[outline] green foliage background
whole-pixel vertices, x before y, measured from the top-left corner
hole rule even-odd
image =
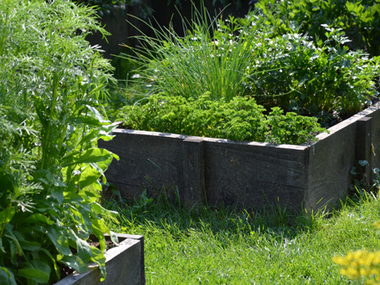
[[[326,39],[325,32],[323,25],[328,25],[337,28],[342,28],[346,36],[352,41],[347,45],[352,49],[360,49],[364,50],[373,56],[380,56],[380,2],[371,0],[348,1],[342,0],[302,0],[298,1],[270,0],[260,0],[257,6],[268,18],[272,25],[276,27],[278,33],[282,34],[287,33],[292,26],[297,28],[300,32],[310,34],[315,40],[322,39]]]
[[[286,120],[289,126],[298,124],[296,117],[291,114],[316,117],[322,126],[328,127],[332,121],[337,122],[357,112],[371,104],[371,100],[378,95],[376,87],[380,63],[380,57],[372,57],[361,50],[351,51],[345,44],[350,41],[342,29],[325,24],[321,27],[324,31],[324,38],[316,40],[307,34],[301,34],[298,26],[290,24],[281,32],[276,22],[281,21],[277,6],[271,10],[262,8],[248,14],[245,18],[235,18],[231,16],[225,20],[221,15],[211,16],[204,7],[195,11],[192,21],[184,23],[185,36],[179,36],[173,29],[155,28],[148,24],[154,32],[155,38],[144,35],[139,37],[142,48],[132,50],[132,54],[124,56],[135,68],[126,88],[126,93],[134,96],[135,100],[126,100],[126,104],[133,103],[135,107],[121,109],[117,118],[127,120],[126,127],[144,129],[144,125],[138,125],[138,120],[127,119],[140,109],[136,107],[149,101],[139,99],[162,93],[167,96],[198,100],[206,93],[222,108],[237,97],[251,98],[264,107],[267,115],[273,107],[279,107],[282,111],[273,114],[291,113]],[[232,136],[226,134],[229,132],[217,127],[218,133],[201,134],[240,140],[258,139],[262,135]],[[213,109],[215,124],[205,125],[203,119],[198,119],[199,128],[212,128],[218,121],[218,112]],[[254,124],[236,122],[238,126],[247,125],[242,132],[247,134],[256,128]],[[160,131],[171,132],[172,124],[161,124]],[[187,117],[187,112],[181,109],[175,115]],[[185,134],[194,135],[202,133],[197,129],[192,132],[186,130]],[[306,129],[298,128],[296,132],[302,137]],[[286,143],[293,143],[297,140],[274,139]],[[261,141],[265,141],[272,136],[268,133]],[[179,127],[175,131],[182,133],[183,127]],[[154,125],[147,128],[158,130]],[[272,131],[278,124],[269,127]],[[287,133],[279,130],[278,135]],[[243,122],[247,117],[241,114]],[[318,133],[313,131],[309,135]],[[157,124],[161,121],[156,118]]]

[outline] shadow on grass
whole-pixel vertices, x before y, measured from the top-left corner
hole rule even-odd
[[[206,230],[210,231],[215,235],[232,235],[237,234],[242,236],[252,234],[252,232],[265,232],[270,234],[275,237],[291,239],[302,233],[317,230],[323,223],[323,221],[337,215],[342,207],[348,207],[357,205],[361,199],[365,199],[365,195],[359,194],[340,202],[338,205],[334,205],[330,211],[323,209],[317,212],[310,213],[290,210],[279,205],[265,206],[265,208],[253,210],[239,210],[233,207],[215,207],[208,205],[198,204],[190,209],[185,208],[179,198],[174,201],[170,201],[165,194],[164,188],[157,198],[147,197],[147,191],[144,189],[139,197],[132,201],[127,201],[121,198],[120,194],[114,190],[114,194],[108,200],[104,200],[103,204],[106,208],[118,211],[120,214],[120,221],[123,225],[127,224],[133,227],[154,224],[155,228],[160,228],[165,231],[169,231],[174,235],[186,233],[190,230]]]

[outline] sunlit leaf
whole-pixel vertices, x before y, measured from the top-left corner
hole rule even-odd
[[[103,252],[97,248],[93,247],[91,247],[92,251],[92,255],[93,257],[91,259],[92,261],[98,264],[102,274],[100,281],[104,281],[106,277],[106,263],[105,265],[106,259]]]
[[[79,238],[76,241],[78,253],[78,256],[86,263],[88,263],[90,260],[92,256],[92,251],[90,245],[85,241]]]
[[[59,252],[65,255],[70,255],[71,253],[69,246],[69,242],[66,237],[65,232],[61,229],[57,227],[50,227],[47,233],[48,236]]]
[[[91,148],[81,152],[71,154],[62,159],[62,165],[60,166],[65,167],[71,165],[86,163],[90,163],[108,160],[111,153],[108,150],[96,148]]]
[[[58,261],[74,269],[80,273],[82,273],[88,270],[86,263],[78,256],[76,255],[69,256],[65,255]]]
[[[98,180],[100,176],[100,173],[95,169],[89,165],[87,165],[85,169],[82,172],[80,176],[79,183],[80,189],[81,189],[89,185],[90,185]]]

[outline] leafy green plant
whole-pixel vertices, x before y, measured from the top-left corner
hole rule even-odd
[[[209,91],[213,99],[228,101],[237,96],[251,96],[268,111],[276,105],[286,111],[308,116],[316,116],[322,125],[327,127],[332,120],[339,120],[359,111],[368,104],[373,96],[377,96],[375,77],[378,76],[380,58],[369,59],[367,54],[360,51],[350,51],[344,44],[349,41],[342,30],[324,25],[325,40],[313,41],[309,36],[299,34],[296,26],[287,27],[286,34],[279,35],[276,31],[276,16],[252,12],[243,19],[229,18],[225,20],[211,17],[204,9],[196,12],[193,21],[184,26],[185,36],[181,37],[171,30],[155,30],[156,38],[142,36],[140,39],[145,49],[135,51],[136,57],[128,56],[129,60],[136,61],[136,66],[141,66],[134,70],[136,79],[132,86],[139,86],[140,96],[148,96],[161,92],[175,96],[198,98]]]
[[[116,214],[105,209],[98,203],[101,189],[100,176],[105,183],[104,172],[113,158],[118,157],[107,150],[97,148],[97,139],[108,140],[112,138],[109,134],[113,127],[98,111],[100,98],[106,95],[106,85],[112,80],[110,64],[83,38],[92,30],[106,32],[96,24],[93,11],[64,0],[51,2],[40,0],[32,1],[0,0],[0,7],[0,122],[0,276],[1,284],[44,284],[53,282],[60,279],[60,266],[68,266],[80,272],[87,270],[86,262],[92,261],[98,264],[102,273],[101,281],[105,278],[105,241],[103,233],[109,233],[116,243],[115,237],[99,215],[115,218]],[[85,240],[94,233],[100,241],[100,249],[90,246]]]
[[[317,118],[313,117],[300,116],[293,112],[288,112],[284,115],[282,110],[278,107],[274,107],[267,117],[268,121],[267,123],[270,127],[270,132],[267,132],[267,136],[266,141],[278,144],[283,143],[297,144],[301,144],[307,142],[315,141],[317,134],[326,130],[320,127],[319,123]]]
[[[276,108],[268,115],[264,115],[265,109],[256,103],[254,98],[236,97],[227,103],[221,100],[213,100],[211,94],[207,92],[195,100],[191,98],[187,99],[180,96],[173,97],[162,94],[152,95],[144,102],[130,106],[126,106],[120,110],[118,120],[123,120],[125,128],[134,129],[168,132],[190,135],[229,139],[237,141],[256,141],[278,143],[299,144],[314,141],[317,133],[325,131],[318,123],[316,118],[299,116],[290,112],[284,116],[280,108]]]
[[[333,0],[319,0],[311,1],[307,0],[295,1],[288,1],[262,0],[256,5],[268,18],[268,19],[276,28],[277,33],[281,34],[288,33],[292,26],[298,28],[300,32],[305,33],[313,37],[316,41],[319,39],[326,40],[325,31],[322,25],[327,25],[343,29],[346,35],[352,42],[345,43],[351,48],[356,49],[364,49],[372,56],[376,56],[380,55],[380,17],[380,4],[378,1],[366,0],[355,1]]]
[[[358,51],[349,51],[344,43],[348,41],[341,29],[336,29],[325,26],[325,34],[327,38],[325,41],[320,40],[315,44],[309,37],[296,33],[264,38],[260,41],[254,42],[252,49],[254,59],[247,70],[249,76],[247,93],[256,98],[258,102],[267,108],[278,106],[285,110],[292,111],[300,114],[316,116],[326,124],[333,116],[342,117],[353,114],[361,110],[366,104],[370,103],[370,98],[377,95],[375,79],[379,71],[379,58],[368,59],[368,54]]]

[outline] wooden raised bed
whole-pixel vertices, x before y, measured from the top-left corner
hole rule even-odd
[[[150,194],[157,195],[164,190],[170,199],[176,199],[177,195],[188,208],[195,204],[204,202],[217,206],[236,206],[240,208],[260,208],[267,204],[279,204],[296,209],[315,210],[338,200],[346,195],[352,182],[351,168],[360,160],[366,160],[370,163],[362,170],[368,181],[372,181],[371,176],[371,168],[380,166],[380,102],[373,106],[330,128],[328,133],[319,134],[317,142],[306,145],[276,145],[254,142],[235,142],[227,140],[153,132],[118,129],[114,131],[115,138],[109,142],[99,141],[99,147],[105,148],[119,155],[120,161],[114,160],[107,171],[106,175],[109,182],[114,183],[120,191],[121,195],[130,199],[142,193],[142,188],[146,188]]]
[[[100,282],[101,273],[100,270],[95,263],[93,265],[89,265],[90,269],[86,272],[80,274],[75,272],[59,281],[54,285],[95,285],[99,284],[104,285],[141,285],[145,284],[144,253],[144,237],[139,235],[117,234],[119,241],[119,246],[110,249],[105,253],[106,261],[106,273],[107,273],[105,281]]]

